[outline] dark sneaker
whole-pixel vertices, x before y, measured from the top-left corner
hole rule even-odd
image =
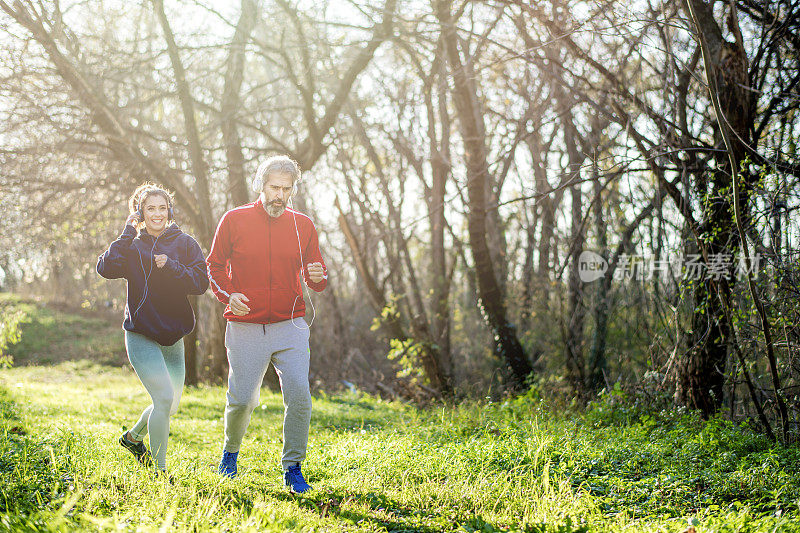
[[[219,474],[231,478],[235,477],[237,474],[237,464],[238,452],[232,452],[224,451],[218,469]]]
[[[142,441],[137,443],[130,440],[127,437],[128,432],[126,431],[119,439],[120,445],[132,453],[139,463],[149,467],[153,465],[152,457]]]
[[[296,493],[304,493],[313,489],[305,480],[302,474],[300,464],[298,463],[289,467],[284,474],[284,479],[285,485],[289,487],[290,491]]]
[[[157,469],[157,474],[160,478],[164,479],[170,484],[174,484],[175,480],[172,474],[167,473],[167,471],[162,469]]]

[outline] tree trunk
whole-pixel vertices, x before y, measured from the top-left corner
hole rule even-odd
[[[594,314],[594,328],[588,362],[587,386],[592,391],[598,391],[604,385],[606,366],[605,347],[607,335],[609,304],[608,298],[610,286],[604,282],[597,284]],[[604,259],[608,260],[608,246],[607,229],[602,198],[603,185],[601,184],[597,159],[597,155],[595,152],[592,163],[594,191],[595,197],[595,225],[598,241],[599,253]]]
[[[250,201],[246,182],[244,168],[244,157],[241,144],[241,139],[236,124],[236,117],[240,107],[240,92],[244,77],[245,48],[258,18],[258,7],[255,0],[242,0],[240,16],[229,49],[228,57],[226,61],[226,73],[221,105],[221,127],[225,148],[228,177],[228,189],[233,205],[241,205]]]
[[[568,325],[566,341],[566,376],[576,394],[583,395],[585,386],[585,367],[583,351],[584,340],[585,306],[583,299],[583,283],[579,276],[579,257],[583,249],[585,240],[583,225],[583,206],[582,183],[576,183],[570,187],[572,200],[571,211],[570,266],[568,276],[568,294],[567,299]],[[578,134],[571,121],[573,116],[567,115],[564,121],[565,144],[567,148],[569,163],[569,170],[568,175],[570,180],[580,180],[580,169],[584,158],[579,152],[576,138]]]
[[[526,386],[526,377],[532,372],[532,368],[517,336],[516,327],[508,321],[506,307],[487,241],[487,214],[486,189],[489,176],[485,139],[480,133],[484,131],[483,118],[474,83],[470,83],[470,79],[474,79],[474,72],[468,72],[468,65],[463,64],[458,47],[458,40],[448,1],[440,0],[436,2],[436,15],[442,27],[447,57],[454,79],[453,95],[464,145],[469,204],[467,217],[469,240],[474,261],[479,295],[479,304],[494,335],[495,342],[494,353],[505,363],[510,390],[523,390]]]
[[[547,285],[547,280],[534,270],[534,256],[536,245],[536,230],[538,225],[544,223],[544,213],[547,205],[550,201],[549,194],[533,200],[529,217],[527,213],[527,205],[525,206],[526,214],[525,218],[526,222],[525,259],[523,271],[523,281],[524,285],[521,318],[523,328],[530,329],[532,325],[532,307],[536,293],[540,285]],[[535,130],[529,133],[525,140],[532,158],[534,181],[534,190],[536,194],[546,193],[549,188],[546,177],[546,172],[541,155],[543,149],[539,132]],[[544,236],[544,229],[543,224],[539,236]]]
[[[442,394],[451,394],[453,390],[453,366],[451,354],[449,301],[451,281],[447,267],[444,236],[446,222],[445,215],[445,197],[447,180],[450,173],[450,119],[446,107],[446,70],[443,62],[437,85],[439,92],[439,115],[441,127],[441,149],[437,148],[435,134],[429,139],[433,155],[431,159],[432,180],[431,195],[428,207],[429,219],[431,230],[431,242],[430,246],[433,276],[432,336],[438,348],[439,369],[444,386]],[[429,120],[433,119],[433,109],[429,110]]]
[[[691,348],[680,360],[677,392],[679,400],[685,405],[699,410],[705,419],[714,414],[722,404],[727,356],[727,340],[730,331],[723,318],[723,311],[720,306],[719,300],[708,281],[700,281],[694,291],[695,312],[693,313],[689,340]]]
[[[740,241],[733,216],[733,200],[731,192],[731,158],[737,166],[745,155],[745,143],[749,142],[753,118],[751,98],[746,89],[749,85],[746,53],[740,43],[726,42],[713,15],[712,6],[701,0],[687,0],[692,5],[685,4],[685,9],[705,41],[709,55],[703,55],[707,70],[714,78],[708,81],[716,87],[721,108],[737,139],[730,160],[717,123],[715,131],[715,146],[719,151],[715,156],[716,169],[710,172],[711,192],[701,185],[698,192],[704,206],[700,237],[704,242],[709,260],[723,255],[732,258],[739,248]],[[712,415],[722,406],[730,327],[724,317],[721,298],[706,272],[694,288],[694,310],[690,335],[690,349],[679,363],[676,396],[682,402],[701,411],[704,418]],[[722,274],[729,279],[733,279],[734,270],[732,265]],[[747,205],[746,189],[742,204]],[[704,184],[705,180],[698,176],[698,183]],[[732,30],[739,31],[737,25]]]

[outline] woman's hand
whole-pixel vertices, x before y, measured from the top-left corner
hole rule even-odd
[[[164,254],[157,254],[153,256],[153,257],[155,261],[155,266],[156,264],[157,268],[161,268],[165,265],[168,258],[168,256]]]
[[[138,215],[137,213],[133,213],[131,214],[130,214],[126,221],[126,225],[130,225],[134,227],[136,227],[140,221],[139,220]]]

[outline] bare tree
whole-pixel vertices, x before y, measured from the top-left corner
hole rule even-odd
[[[162,1],[155,0],[135,13],[143,20],[157,23],[163,40],[159,43],[154,24],[144,25],[147,31],[116,51],[113,44],[90,34],[79,35],[67,25],[59,4],[0,2],[0,10],[20,28],[22,38],[39,47],[52,70],[44,74],[53,75],[66,87],[70,100],[62,104],[67,112],[86,113],[92,125],[83,130],[102,158],[119,163],[124,170],[119,192],[132,189],[143,179],[155,180],[175,191],[178,207],[204,248],[209,248],[218,217],[228,203],[219,201],[220,193],[229,192],[236,203],[245,200],[245,164],[260,153],[282,151],[292,154],[306,171],[312,167],[327,148],[325,137],[337,120],[356,80],[368,65],[378,46],[390,36],[394,2],[389,0],[374,27],[363,29],[369,40],[349,57],[342,57],[322,83],[309,78],[301,80],[294,76],[295,61],[282,49],[263,42],[254,30],[261,19],[257,4],[250,0],[243,0],[239,20],[228,43],[196,48],[183,45],[173,30]],[[259,95],[265,89],[258,70],[247,76],[245,65],[261,55],[280,79],[288,75],[300,95],[297,105],[302,110],[306,128],[291,128],[300,134],[283,139],[274,133],[290,122],[273,121],[272,110],[260,108]],[[211,311],[218,324],[207,347],[213,361],[209,368],[214,376],[223,375],[225,359],[218,311]],[[172,90],[157,81],[152,73],[162,73],[156,65],[162,48],[169,59]],[[227,72],[222,88],[206,87],[202,80],[219,65]],[[311,24],[310,20],[288,3],[280,5],[284,18],[299,24]],[[289,37],[299,49],[311,48],[305,33],[298,32]],[[219,166],[217,137],[223,140],[226,166]],[[174,123],[168,126],[162,116],[178,109]],[[318,47],[319,53],[331,58],[326,48]],[[282,22],[271,21],[268,25],[281,28]],[[135,77],[123,70],[137,68]],[[150,85],[142,91],[134,82]],[[196,343],[191,337],[190,356]],[[42,113],[40,120],[47,121],[47,113]],[[190,54],[192,69],[186,66]],[[195,61],[204,53],[205,61]],[[100,18],[100,24],[113,24]],[[250,108],[249,113],[236,108]]]

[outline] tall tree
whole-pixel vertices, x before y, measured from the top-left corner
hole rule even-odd
[[[467,188],[469,200],[469,211],[467,215],[470,250],[473,256],[481,307],[495,338],[495,354],[504,361],[509,375],[510,388],[520,390],[526,387],[525,379],[533,370],[520,342],[515,327],[509,319],[502,289],[487,241],[487,200],[486,195],[489,173],[483,115],[477,91],[477,81],[471,60],[462,61],[462,54],[469,59],[469,53],[461,47],[450,2],[446,0],[436,0],[434,4],[435,15],[441,27],[446,55],[453,79],[452,95],[456,110],[463,144],[467,176]]]

